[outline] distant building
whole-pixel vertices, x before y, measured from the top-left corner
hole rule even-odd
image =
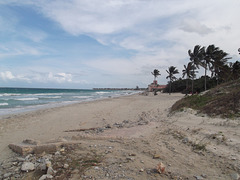
[[[148,87],[148,91],[151,92],[156,91],[154,90],[160,91],[164,89],[167,85],[159,85],[157,82],[157,80],[154,80],[153,83],[149,84]]]

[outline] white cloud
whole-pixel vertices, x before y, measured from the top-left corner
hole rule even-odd
[[[4,81],[11,80],[15,79],[15,76],[9,71],[4,71],[6,72],[1,72],[1,77]]]
[[[47,81],[48,81],[52,82],[50,81],[61,83],[68,82],[72,82],[72,75],[68,73],[60,73],[54,74],[51,72],[50,72],[47,77]]]
[[[51,73],[53,72],[45,73],[41,73],[37,72],[29,74],[19,74],[15,75],[10,71],[0,72],[0,78],[5,81],[20,81],[30,83],[34,82],[34,83],[38,82],[43,83],[60,83],[58,84],[65,83],[69,83],[73,82],[73,78],[72,74],[68,73]]]
[[[180,29],[181,29],[187,32],[197,33],[201,35],[203,35],[208,34],[213,32],[213,30],[205,25],[193,19],[186,19],[182,22],[182,26],[181,24]]]

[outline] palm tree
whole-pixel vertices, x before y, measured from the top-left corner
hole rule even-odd
[[[156,81],[157,76],[161,75],[159,70],[158,69],[154,69],[154,70],[155,71],[151,72],[154,77],[154,81]]]
[[[194,48],[193,52],[192,53],[190,49],[188,52],[189,56],[190,56],[190,60],[196,67],[197,68],[199,69],[199,65],[202,65],[203,64],[202,61],[204,59],[205,53],[205,47],[201,47],[200,45],[196,45]]]
[[[238,61],[236,61],[236,62],[232,64],[232,76],[234,80],[235,80],[240,78],[240,62]]]
[[[215,76],[217,81],[217,86],[219,82],[219,77],[220,71],[224,71],[222,72],[226,71],[224,70],[224,66],[225,66],[229,58],[230,59],[232,58],[228,57],[227,58],[228,54],[222,50],[219,50],[214,53],[212,64],[211,70],[212,72],[212,76]]]
[[[206,50],[205,52],[203,65],[202,66],[204,67],[205,71],[205,92],[207,88],[206,75],[207,77],[207,70],[210,69],[210,64],[212,64],[213,60],[216,55],[216,54],[219,50],[219,48],[217,47],[215,47],[214,43],[213,45],[209,45]]]
[[[193,72],[191,72],[192,76],[192,95],[193,93],[193,87],[194,81],[193,83],[196,74],[195,71],[195,69],[199,69],[199,65],[203,66],[203,62],[202,62],[204,58],[205,54],[205,47],[201,47],[200,45],[196,45],[194,48],[193,52],[190,50],[188,50],[188,53],[190,57],[190,61],[191,61],[193,66],[195,66],[192,69]]]
[[[167,80],[169,78],[170,79],[169,88],[169,94],[171,94],[171,84],[173,80],[177,79],[174,75],[174,74],[178,74],[179,73],[177,69],[175,68],[177,67],[171,66],[170,66],[168,70],[165,71],[169,74],[168,75],[166,78]]]
[[[188,81],[191,77],[191,71],[192,71],[194,67],[192,63],[190,61],[187,66],[185,64],[184,66],[184,70],[182,70],[182,74],[183,72],[182,77],[183,79],[186,75],[186,93],[188,89]]]

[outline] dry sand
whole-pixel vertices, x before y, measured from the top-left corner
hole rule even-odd
[[[169,114],[169,109],[173,103],[182,98],[183,94],[161,94],[154,96],[150,94],[149,96],[137,95],[95,101],[54,108],[16,115],[2,117],[0,121],[0,162],[5,160],[14,155],[8,147],[9,143],[19,143],[25,139],[31,138],[43,142],[61,138],[76,140],[80,143],[80,149],[74,151],[76,157],[93,151],[95,155],[101,155],[103,161],[96,167],[90,167],[85,170],[84,175],[79,173],[79,170],[71,171],[71,179],[178,179],[237,179],[240,173],[240,119],[236,120],[216,118],[210,118],[204,115],[196,115],[195,111],[189,109],[173,114]],[[164,163],[166,171],[163,175],[156,172],[156,168],[159,163]],[[87,129],[89,128],[97,128],[102,131],[77,131],[80,129]],[[64,132],[72,130],[74,132]]]

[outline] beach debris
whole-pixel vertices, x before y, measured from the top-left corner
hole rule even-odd
[[[34,164],[30,162],[25,162],[22,164],[21,171],[22,171],[26,172],[34,170],[35,168]]]
[[[161,174],[165,173],[165,166],[161,161],[157,166],[157,168],[156,168],[159,173]]]
[[[161,155],[160,157],[160,154],[155,154],[153,157],[153,159],[160,159]]]
[[[63,142],[56,141],[58,142],[54,142],[42,144],[40,142],[32,140],[26,139],[28,140],[25,140],[21,143],[12,143],[7,146],[12,150],[12,151],[17,153],[23,156],[29,155],[32,154],[41,154],[45,152],[46,153],[53,153],[57,152],[58,149],[60,149],[60,152],[62,152],[62,148],[61,150],[60,147],[64,145],[65,144],[71,144],[71,142],[61,141]]]
[[[13,151],[21,155],[26,155],[34,152],[33,151],[33,150],[35,146],[34,145],[18,144],[9,144],[8,147]]]
[[[67,130],[63,132],[75,132],[88,131],[93,131],[99,129],[99,127],[95,128],[89,128],[79,129]]]

